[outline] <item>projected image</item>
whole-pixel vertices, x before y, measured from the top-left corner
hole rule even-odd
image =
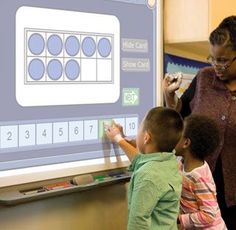
[[[157,91],[159,86],[157,76],[161,76],[161,66],[156,65],[161,61],[160,52],[155,50],[161,50],[160,40],[158,32],[161,27],[159,23],[158,1],[152,0],[77,0],[49,0],[45,1],[39,0],[31,1],[29,6],[25,0],[12,0],[7,2],[5,8],[0,8],[1,17],[7,22],[0,25],[2,33],[0,46],[2,61],[0,65],[1,72],[0,79],[0,104],[1,108],[0,119],[0,171],[15,170],[22,170],[35,168],[40,169],[44,167],[51,169],[58,166],[58,170],[62,169],[61,165],[76,165],[74,174],[81,174],[92,171],[99,171],[127,167],[130,163],[121,148],[107,139],[104,130],[104,124],[110,124],[114,121],[122,126],[125,134],[130,139],[135,138],[138,130],[138,125],[150,108],[160,104]],[[70,168],[68,171],[62,170],[60,175],[71,174]],[[12,184],[18,181],[14,178]],[[24,183],[28,180],[26,175]],[[45,178],[49,175],[46,171]],[[5,184],[10,184],[7,179]]]
[[[16,69],[18,70],[16,76],[16,94],[18,103],[23,106],[61,105],[66,104],[84,104],[111,103],[117,101],[120,95],[119,51],[120,31],[120,25],[118,20],[115,16],[94,14],[47,9],[31,7],[20,7],[17,12],[17,19],[16,32],[19,36],[16,46]],[[44,15],[43,20],[41,15]]]

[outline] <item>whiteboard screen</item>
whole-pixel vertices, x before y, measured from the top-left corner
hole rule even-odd
[[[161,26],[160,21],[160,7],[159,2],[142,0],[72,0],[42,1],[13,0],[5,2],[5,6],[0,9],[1,48],[0,103],[1,108],[0,119],[0,187],[21,183],[115,168],[126,167],[129,163],[125,155],[118,147],[106,140],[104,133],[104,124],[109,123],[113,120],[123,126],[125,134],[132,138],[136,135],[139,123],[150,108],[161,102],[156,98],[158,84],[156,77],[161,71],[157,63],[162,59],[160,48],[161,36],[158,32]]]

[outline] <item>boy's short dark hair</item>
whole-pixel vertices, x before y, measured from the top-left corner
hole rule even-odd
[[[199,159],[203,160],[208,156],[214,152],[219,144],[220,139],[218,126],[216,122],[210,118],[203,115],[195,114],[193,114],[185,118],[184,123],[185,121],[185,126],[183,135],[185,138],[189,138],[191,140],[190,149],[191,153],[196,157]]]
[[[148,131],[151,133],[153,140],[158,148],[160,152],[171,152],[174,148],[178,142],[182,135],[183,127],[183,120],[180,114],[174,110],[169,108],[161,107],[155,107],[150,110],[146,116],[143,125],[143,129]]]

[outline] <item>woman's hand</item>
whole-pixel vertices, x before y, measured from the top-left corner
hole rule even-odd
[[[167,73],[164,78],[163,81],[163,90],[164,92],[167,96],[174,95],[175,91],[179,89],[180,85],[181,85],[183,76],[181,72],[179,72],[175,74],[171,74]]]

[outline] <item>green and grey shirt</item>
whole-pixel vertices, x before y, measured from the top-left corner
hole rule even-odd
[[[154,229],[160,230],[177,229],[177,217],[179,213],[179,203],[182,186],[182,178],[179,172],[178,165],[174,153],[165,152],[146,154],[138,154],[133,160],[129,169],[133,172],[129,187],[128,196],[128,207],[129,211],[128,226],[128,230],[156,230]]]

